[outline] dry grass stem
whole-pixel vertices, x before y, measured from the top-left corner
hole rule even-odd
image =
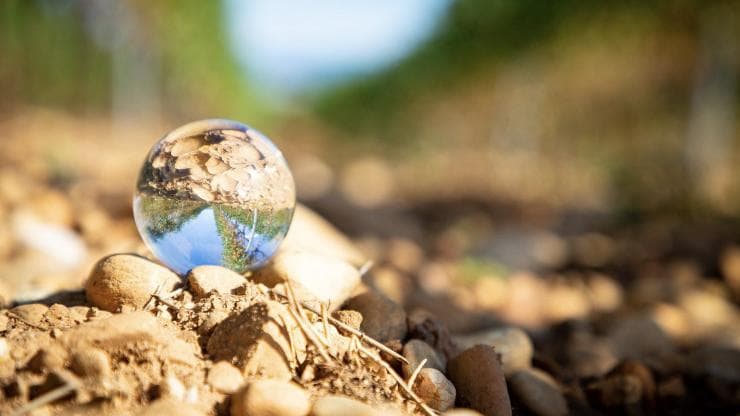
[[[19,416],[27,414],[40,407],[57,400],[76,390],[78,387],[75,382],[66,381],[65,384],[40,396],[29,402],[25,405],[15,410],[10,416]]]
[[[422,361],[413,372],[409,378],[408,382],[407,383],[409,387],[413,388],[414,383],[419,373],[426,363],[428,359],[423,359]]]
[[[292,330],[288,324],[284,316],[280,314],[280,319],[283,325],[286,329],[288,339],[290,348],[290,354],[289,365],[292,371],[295,371],[297,367],[297,350],[292,333]]]
[[[437,413],[423,402],[419,396],[414,393],[410,386],[408,386],[401,376],[397,374],[393,368],[385,361],[367,349],[361,346],[357,346],[360,351],[369,358],[385,368],[388,373],[392,376],[409,398],[417,404],[427,416],[437,416]]]
[[[374,262],[371,260],[369,260],[366,262],[360,267],[359,272],[360,276],[364,276],[374,265]]]
[[[305,322],[299,312],[297,312],[292,308],[289,307],[288,310],[293,318],[297,322],[301,329],[309,340],[315,345],[319,353],[325,361],[326,363],[330,363],[331,359],[324,345],[318,338],[313,330],[310,325]]]

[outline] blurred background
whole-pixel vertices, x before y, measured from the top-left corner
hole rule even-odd
[[[740,168],[740,90],[740,1],[521,1],[381,0],[370,2],[287,0],[162,1],[6,0],[0,6],[0,284],[5,302],[35,299],[61,289],[78,288],[92,262],[107,253],[142,249],[131,219],[131,196],[138,169],[151,145],[167,131],[194,119],[218,117],[240,120],[270,136],[285,154],[296,178],[299,199],[353,237],[364,251],[378,260],[369,280],[389,296],[408,305],[432,308],[456,331],[472,330],[499,319],[534,329],[608,313],[645,315],[680,342],[712,339],[740,346],[737,304],[740,294]]]

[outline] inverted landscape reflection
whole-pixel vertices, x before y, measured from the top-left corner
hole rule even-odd
[[[134,210],[137,224],[141,224],[142,235],[146,243],[157,257],[179,274],[184,274],[196,266],[205,264],[222,265],[239,272],[243,272],[261,266],[274,254],[287,231],[292,215],[292,209],[274,210],[245,209],[236,205],[215,203],[195,200],[140,194],[134,200]]]

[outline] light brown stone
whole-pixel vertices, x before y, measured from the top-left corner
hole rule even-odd
[[[308,414],[311,408],[309,393],[295,383],[273,380],[256,380],[247,385],[231,398],[231,416],[304,416]]]
[[[86,284],[86,295],[90,302],[101,309],[113,312],[119,311],[122,307],[141,308],[146,304],[157,290],[163,294],[170,292],[180,283],[179,277],[168,269],[139,256],[131,254],[115,254],[102,259],[94,266]]]
[[[229,394],[233,393],[239,389],[243,382],[243,378],[239,369],[238,369],[231,364],[225,361],[219,361],[212,366],[208,373],[206,382],[218,392]]]
[[[232,294],[232,292],[246,283],[246,279],[241,275],[224,267],[212,265],[202,265],[194,268],[189,272],[187,277],[190,288],[196,298],[205,297],[208,293],[213,292],[224,294]]]
[[[518,328],[497,328],[495,329],[482,331],[472,334],[461,336],[456,336],[453,338],[456,344],[462,349],[467,349],[479,344],[489,345],[494,347],[497,353],[501,355],[502,364],[504,371],[507,376],[517,370],[531,367],[531,363],[534,351],[532,342],[527,334],[522,330]]]
[[[433,368],[438,370],[444,372],[446,368],[446,359],[429,345],[423,341],[415,339],[412,339],[404,345],[402,354],[407,359],[408,363],[404,363],[402,369],[404,375],[407,379],[425,358],[427,360],[424,366],[426,368]]]
[[[312,416],[333,416],[342,415],[365,416],[381,416],[383,413],[375,409],[369,405],[344,396],[334,395],[326,395],[318,399],[314,404],[311,412]]]
[[[508,382],[513,395],[518,398],[521,403],[534,414],[540,416],[562,416],[568,414],[568,408],[567,403],[556,381],[549,374],[537,369],[531,368],[516,371],[509,379]]]
[[[270,264],[253,274],[250,279],[256,282],[266,284],[269,288],[289,280],[298,299],[309,303],[313,302],[330,303],[330,310],[334,310],[341,306],[360,282],[361,277],[358,270],[349,263],[341,259],[305,251],[289,250],[284,249],[279,251]]]
[[[423,399],[425,403],[434,409],[440,411],[444,411],[450,408],[454,405],[456,397],[456,390],[453,384],[445,377],[443,373],[436,369],[432,368],[423,368],[419,373],[415,381],[413,388],[416,393]]]

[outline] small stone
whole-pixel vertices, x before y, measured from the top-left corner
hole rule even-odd
[[[297,203],[290,229],[281,246],[281,250],[302,250],[326,256],[342,259],[357,267],[362,265],[368,260],[354,245],[351,240],[343,234],[321,216],[304,205]]]
[[[243,380],[241,373],[238,369],[231,364],[225,361],[220,361],[215,363],[208,372],[207,383],[217,391],[222,393],[229,394],[236,392],[242,384]]]
[[[487,416],[510,416],[512,412],[504,374],[498,355],[493,347],[485,345],[477,345],[466,350],[451,360],[448,364],[448,374],[457,390],[458,403],[476,410]]]
[[[255,416],[259,415],[270,416],[307,416],[311,408],[309,393],[299,386],[293,383],[274,380],[257,380],[250,383],[232,397],[231,402],[231,416]]]
[[[404,345],[402,355],[407,359],[408,364],[404,363],[402,368],[404,376],[408,379],[410,376],[425,358],[427,360],[424,366],[426,368],[433,368],[438,370],[444,372],[446,368],[446,359],[442,356],[428,344],[420,340],[412,339]]]
[[[526,333],[518,328],[501,328],[483,331],[468,335],[453,337],[454,340],[461,349],[468,349],[475,345],[481,344],[493,346],[497,353],[501,355],[501,359],[504,371],[507,376],[512,374],[517,370],[531,367],[531,363],[534,351],[532,342]]]
[[[461,408],[455,408],[443,413],[444,416],[482,416],[481,413],[471,409]]]
[[[648,317],[635,317],[619,320],[609,333],[607,341],[612,350],[616,356],[621,359],[630,359],[642,360],[672,352],[675,348],[671,340],[655,321]]]
[[[258,283],[263,283],[269,287],[273,287],[286,281],[290,281],[299,301],[329,303],[331,312],[341,306],[359,284],[361,279],[359,271],[349,263],[341,259],[313,253],[306,251],[288,250],[282,249],[269,265],[253,274],[250,279]]]
[[[184,405],[182,401],[172,397],[165,397],[152,403],[140,412],[140,416],[203,416],[207,413],[191,405]]]
[[[361,313],[353,310],[338,310],[331,315],[336,319],[345,324],[359,331],[363,318]]]
[[[305,356],[306,340],[304,334],[285,306],[274,300],[255,304],[241,312],[226,319],[215,328],[207,344],[207,350],[214,360],[223,360],[231,362],[241,369],[244,376],[258,376],[288,381],[294,376],[288,364],[288,359],[292,353],[289,339],[287,335],[289,330],[299,361]],[[286,323],[288,328],[283,327]]]
[[[10,312],[14,315],[19,318],[25,323],[32,326],[41,326],[44,320],[44,316],[48,310],[47,305],[37,304],[27,304],[18,306],[11,309]]]
[[[71,370],[81,377],[103,378],[107,378],[110,374],[111,369],[110,360],[107,354],[101,350],[96,348],[87,348],[82,350],[73,352],[71,358]]]
[[[508,381],[513,395],[528,409],[537,416],[560,416],[568,414],[568,408],[567,403],[557,383],[549,374],[537,369],[530,368],[518,370],[512,374]]]
[[[423,368],[419,373],[414,384],[414,390],[425,403],[434,409],[440,411],[445,411],[454,405],[456,396],[456,391],[454,385],[446,378],[442,372],[434,368]]]
[[[204,265],[193,268],[188,274],[187,278],[192,292],[196,298],[204,297],[209,293],[214,291],[220,294],[232,294],[234,290],[244,285],[246,282],[245,278],[241,275],[224,267],[212,265]]]
[[[86,284],[86,294],[88,299],[93,305],[110,312],[115,312],[126,306],[141,308],[150,300],[152,294],[158,291],[162,294],[172,291],[180,281],[177,275],[168,269],[139,256],[128,254],[114,254],[100,260],[94,267]]]
[[[383,414],[369,405],[344,396],[334,395],[327,395],[319,398],[314,404],[312,411],[312,416],[333,416],[342,415],[365,416],[380,416]]]
[[[371,289],[367,289],[364,293],[361,293],[349,299],[345,305],[346,309],[356,310],[362,314],[363,318],[361,326],[361,330],[371,337],[383,343],[392,340],[403,340],[407,333],[407,329],[406,314],[402,306],[392,301],[383,295]]]

